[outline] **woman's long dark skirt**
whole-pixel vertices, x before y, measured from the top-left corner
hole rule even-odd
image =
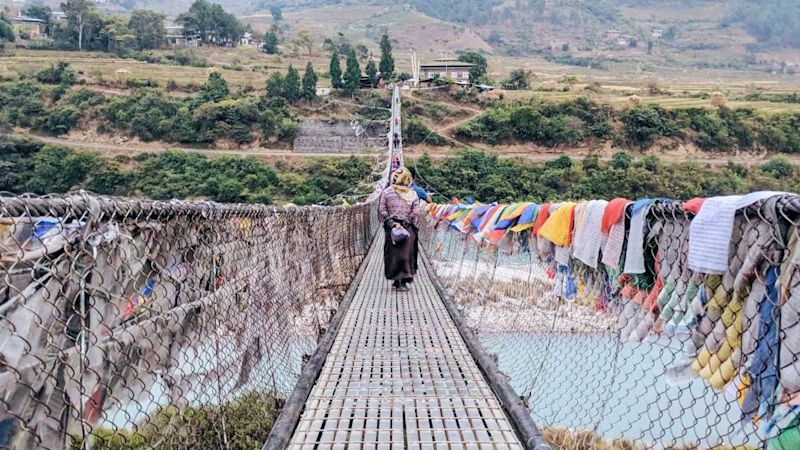
[[[385,276],[388,280],[411,282],[418,269],[418,249],[417,230],[412,226],[406,226],[409,235],[403,242],[398,245],[392,243],[390,227],[384,227],[385,235],[384,254]]]

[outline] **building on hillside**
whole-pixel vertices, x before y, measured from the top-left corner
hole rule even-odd
[[[330,95],[332,91],[332,87],[317,87],[316,90],[316,95],[319,97],[326,97]]]
[[[53,20],[58,21],[66,20],[68,18],[67,17],[66,13],[59,11],[53,11],[51,14]]]
[[[617,41],[621,38],[622,34],[620,31],[616,30],[607,30],[605,34],[605,39],[609,41]]]
[[[420,77],[419,82],[423,83],[432,81],[435,77],[444,78],[448,78],[453,80],[458,84],[469,84],[469,74],[474,64],[451,59],[439,59],[432,63],[421,64],[419,73]]]
[[[663,33],[663,29],[660,29],[656,28],[652,30],[651,35],[652,38],[656,38],[657,39],[662,37],[664,32]]]
[[[195,48],[200,46],[200,37],[195,35],[193,36],[188,36],[184,34],[184,27],[180,25],[165,26],[166,34],[166,39],[169,45],[176,48]]]
[[[239,44],[243,46],[248,46],[255,45],[255,41],[253,38],[253,33],[249,32],[245,32],[243,36],[240,39],[240,40]]]
[[[11,20],[15,35],[21,39],[33,39],[41,37],[45,35],[46,22],[40,19],[26,16],[19,16],[11,18]]]

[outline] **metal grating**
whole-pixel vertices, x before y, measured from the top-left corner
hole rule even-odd
[[[382,251],[383,234],[379,232],[378,241],[370,253],[364,278],[358,288],[318,380],[308,399],[290,448],[295,449],[387,449],[523,449],[496,397],[484,379],[447,312],[423,265],[410,292],[396,293],[383,275]]]

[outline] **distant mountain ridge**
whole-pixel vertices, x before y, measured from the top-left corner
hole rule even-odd
[[[645,51],[676,60],[677,64],[701,65],[750,64],[764,58],[787,61],[800,58],[800,2],[794,0],[402,0],[215,0],[225,8],[240,16],[260,14],[264,22],[271,22],[270,9],[277,6],[284,12],[283,23],[291,29],[299,22],[323,38],[354,28],[380,29],[391,26],[400,40],[412,47],[425,47],[424,36],[404,36],[411,32],[418,32],[421,25],[435,20],[449,24],[469,41],[471,47],[480,50],[490,49],[499,54],[518,56],[542,55],[581,65],[592,63],[581,59],[599,54],[606,58],[623,59]],[[193,0],[109,0],[99,7],[121,14],[138,7],[159,10],[173,17],[188,8]],[[452,45],[457,43],[452,36],[433,46],[442,51],[443,44]],[[386,7],[397,7],[394,17],[379,12]],[[319,17],[319,10],[336,11],[336,16]],[[372,11],[367,17],[359,14],[359,10]],[[617,39],[610,32],[616,31],[625,39]],[[364,37],[372,39],[377,31]],[[303,18],[316,19],[315,24]]]

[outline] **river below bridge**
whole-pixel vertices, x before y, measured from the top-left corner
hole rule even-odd
[[[512,385],[519,394],[532,393],[529,400],[535,421],[541,428],[549,426],[580,430],[593,430],[606,439],[623,438],[657,447],[673,445],[699,445],[704,448],[722,445],[757,445],[759,441],[753,424],[741,422],[739,408],[699,378],[679,385],[667,383],[665,373],[681,355],[679,343],[663,337],[646,342],[619,342],[615,336],[601,335],[483,333],[480,339],[489,352],[498,355],[502,371],[510,376]]]
[[[499,355],[500,369],[511,377],[511,384],[519,394],[531,394],[529,400],[535,421],[541,427],[560,427],[577,430],[594,430],[605,439],[622,438],[658,447],[675,444],[698,444],[704,448],[722,445],[758,444],[755,426],[740,423],[738,407],[699,379],[680,385],[671,385],[666,380],[665,373],[680,357],[679,343],[663,338],[648,342],[618,342],[614,336],[595,334],[548,334],[492,333],[483,332],[480,338],[488,352]],[[124,429],[143,419],[168,402],[165,386],[158,382],[149,388],[153,395],[146,404],[130,404],[107,411],[105,424]],[[314,352],[314,338],[296,338],[278,353],[284,354],[279,360],[290,363],[284,379],[271,380],[284,395],[288,395],[300,371],[300,356]],[[253,370],[252,381],[236,391],[264,390],[267,374],[275,372],[266,358]],[[219,404],[218,386],[211,382],[190,404]],[[225,391],[231,392],[233,380],[224,380]]]

